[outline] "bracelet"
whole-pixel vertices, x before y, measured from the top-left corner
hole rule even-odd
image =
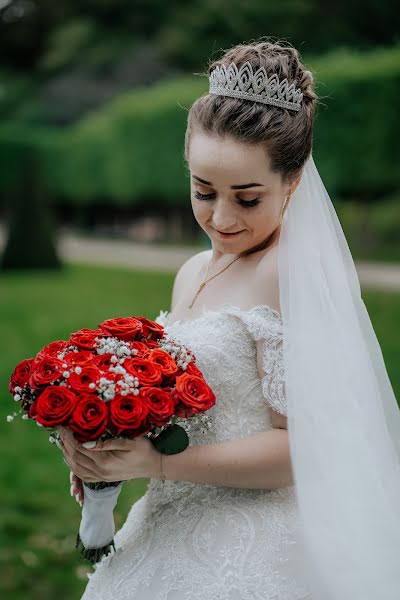
[[[165,483],[165,474],[163,472],[163,468],[162,461],[163,455],[160,451],[160,477],[163,484]]]

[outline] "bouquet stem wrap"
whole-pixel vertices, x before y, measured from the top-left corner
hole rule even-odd
[[[81,556],[89,561],[93,564],[97,562],[105,555],[109,554],[112,547],[115,552],[114,540],[115,528],[113,512],[122,488],[122,482],[116,482],[98,483],[92,484],[84,483],[84,502],[82,510],[82,516],[78,535],[77,536],[76,547],[81,546]]]

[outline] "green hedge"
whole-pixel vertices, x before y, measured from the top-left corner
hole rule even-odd
[[[143,204],[176,205],[187,202],[188,177],[183,160],[183,148],[187,111],[195,98],[207,91],[208,83],[205,77],[181,76],[124,94],[76,124],[65,129],[51,129],[30,127],[15,123],[0,125],[0,196],[5,196],[5,191],[19,178],[21,149],[32,145],[38,153],[44,182],[51,191],[54,200],[78,204],[103,203],[130,206]],[[398,99],[400,88],[400,44],[392,48],[363,52],[339,50],[322,57],[304,57],[304,62],[314,72],[317,92],[322,97],[315,126],[314,157],[327,188],[334,197],[368,199],[380,197],[400,188],[400,172],[394,159],[399,138]]]

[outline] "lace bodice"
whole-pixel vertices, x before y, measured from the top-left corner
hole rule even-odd
[[[202,314],[195,319],[179,320],[169,324],[169,311],[161,311],[156,321],[164,326],[166,338],[185,344],[196,355],[196,364],[216,395],[216,404],[203,415],[198,415],[189,419],[177,420],[189,434],[190,445],[216,443],[247,436],[271,428],[271,422],[267,404],[282,413],[286,413],[285,399],[283,394],[282,335],[282,321],[279,313],[267,305],[260,305],[248,310],[243,310],[233,305],[226,304],[217,310],[203,308]],[[178,499],[190,491],[194,493],[206,487],[211,494],[213,485],[168,480],[164,483],[157,479],[152,479],[149,488],[154,493],[155,505]],[[261,380],[257,367],[256,342],[262,339],[262,363],[265,374]]]
[[[309,597],[297,578],[299,574],[296,533],[298,525],[294,486],[276,489],[244,489],[182,481],[151,479],[146,494],[134,504],[123,527],[115,535],[116,555],[104,558],[82,600],[148,600],[205,600],[295,600]],[[265,304],[246,310],[227,304],[217,310],[204,309],[200,316],[191,320],[179,320],[169,324],[169,311],[161,311],[156,321],[164,325],[166,337],[183,344],[196,355],[196,364],[216,395],[216,403],[207,413],[179,422],[188,432],[191,445],[215,443],[247,436],[271,428],[269,406],[286,415],[282,355],[283,325],[279,313]],[[262,378],[257,367],[257,344],[262,353]]]
[[[156,321],[164,326],[168,336],[178,338],[183,342],[189,332],[190,342],[193,346],[193,331],[199,330],[200,336],[204,336],[204,331],[209,328],[214,332],[215,345],[218,349],[218,353],[230,355],[231,359],[222,365],[219,361],[219,357],[215,356],[218,367],[227,368],[226,377],[229,370],[245,368],[254,384],[258,384],[259,373],[254,369],[256,363],[250,359],[255,357],[255,353],[250,350],[255,348],[254,342],[261,342],[261,356],[264,375],[261,379],[261,390],[267,404],[282,415],[287,415],[287,405],[284,390],[283,341],[283,326],[282,319],[279,313],[266,304],[256,306],[251,309],[245,310],[233,305],[225,304],[218,310],[212,310],[203,307],[203,314],[195,319],[179,320],[169,325],[170,312],[162,310]],[[209,369],[210,373],[216,372],[209,363],[214,361],[206,351],[202,359],[204,345],[200,343],[196,356],[198,367],[203,361],[205,369]],[[248,364],[235,365],[234,362],[243,359],[246,355]],[[212,343],[213,337],[207,336],[208,344]],[[230,337],[236,337],[232,347]],[[179,334],[176,333],[176,326],[179,326]],[[214,327],[218,319],[218,328]],[[235,353],[231,354],[234,347]],[[219,378],[221,373],[218,368]],[[224,339],[226,342],[224,350]]]

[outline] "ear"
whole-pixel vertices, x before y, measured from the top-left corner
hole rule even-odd
[[[292,194],[295,190],[299,184],[302,176],[303,169],[300,169],[300,170],[296,172],[290,177],[289,184],[290,194]]]

